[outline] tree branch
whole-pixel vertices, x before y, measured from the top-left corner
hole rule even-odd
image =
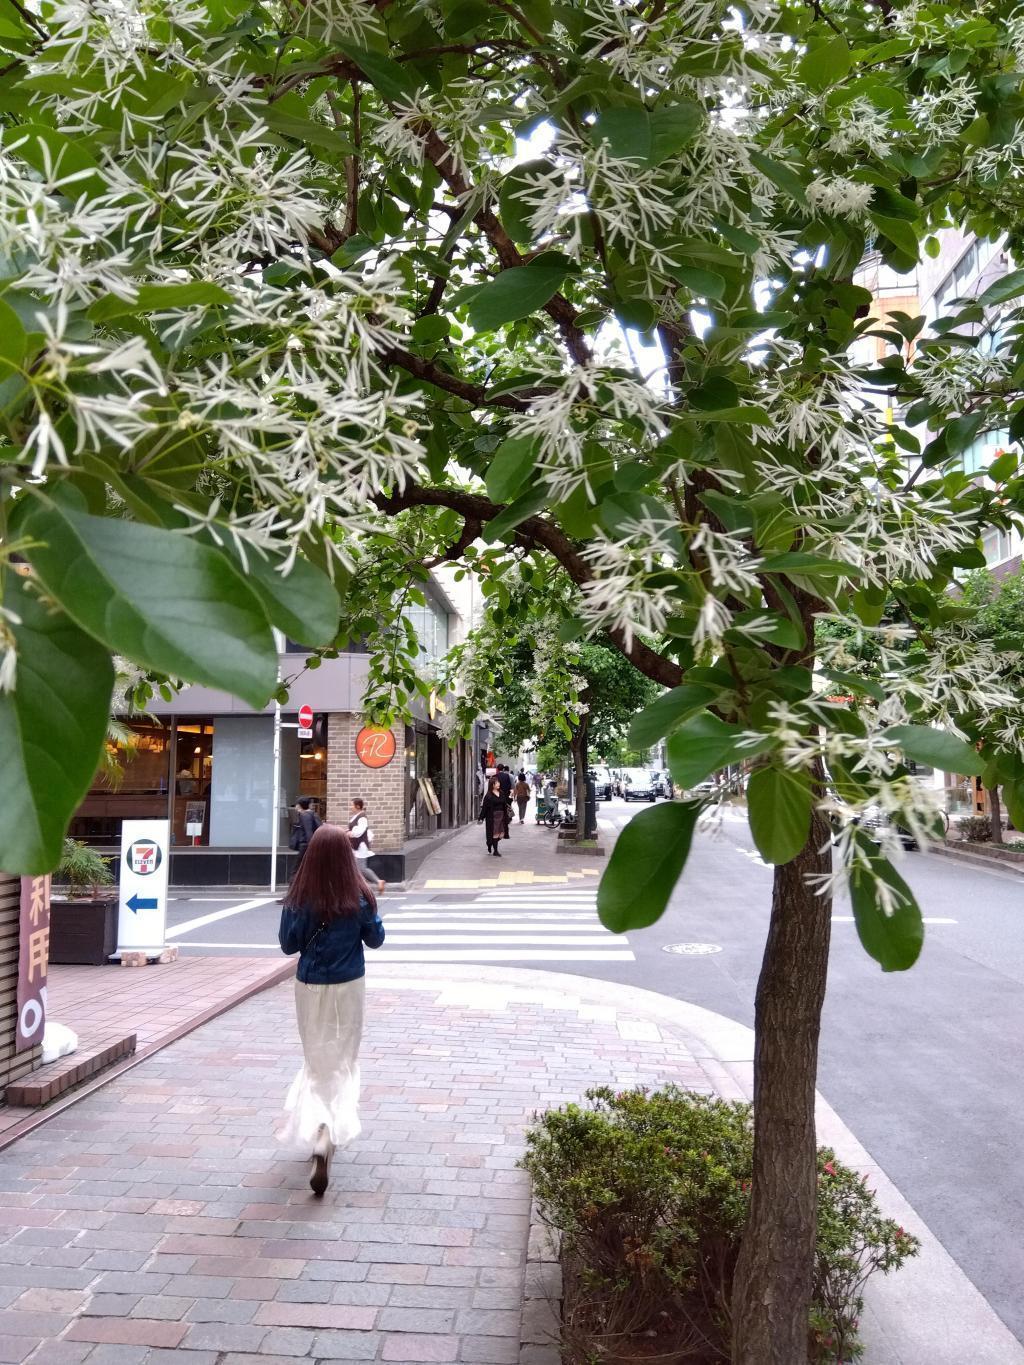
[[[405,489],[391,495],[379,494],[372,500],[381,511],[391,515],[415,506],[431,506],[448,508],[481,525],[499,516],[506,508],[483,496],[455,488],[442,488],[407,485]],[[529,548],[543,547],[563,567],[572,581],[579,587],[594,579],[594,575],[574,542],[555,524],[538,516],[525,518],[516,530],[516,543]],[[668,687],[679,686],[683,679],[683,670],[676,662],[660,654],[637,637],[627,642],[625,631],[611,628],[605,632],[617,650],[644,675]]]
[[[519,397],[510,393],[491,394],[484,385],[473,383],[450,373],[431,361],[398,347],[389,347],[379,353],[383,365],[395,365],[418,378],[467,401],[475,406],[496,407],[518,412],[529,411],[529,397]],[[536,390],[523,391],[534,395]]]

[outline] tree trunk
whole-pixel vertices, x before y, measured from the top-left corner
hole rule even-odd
[[[830,826],[826,818],[815,812],[809,842],[795,860],[775,869],[770,925],[756,994],[754,1081],[754,1161],[750,1212],[737,1264],[732,1305],[732,1365],[798,1365],[808,1359],[808,1318],[814,1257],[817,1205],[816,1140],[814,1106],[820,1020],[826,985],[831,917],[831,898],[818,895],[807,877],[831,870]]]
[[[991,832],[991,842],[996,845],[1001,845],[1003,841],[1001,810],[1001,805],[998,787],[987,788],[989,801]]]
[[[573,732],[571,744],[575,773],[576,797],[576,823],[575,842],[582,842],[586,836],[586,784],[587,762],[587,719],[584,713]]]

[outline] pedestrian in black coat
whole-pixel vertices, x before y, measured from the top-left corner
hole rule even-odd
[[[498,842],[506,836],[507,803],[498,778],[493,777],[482,802],[479,819],[485,826],[485,833],[488,853],[500,857]]]

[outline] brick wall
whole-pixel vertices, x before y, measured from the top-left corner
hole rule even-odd
[[[371,769],[362,764],[356,754],[355,739],[365,722],[360,715],[348,712],[333,712],[328,719],[327,798],[327,821],[347,824],[350,817],[350,801],[359,796],[365,801],[376,852],[401,851],[405,837],[405,727],[401,722],[392,727],[396,742],[396,752],[390,763],[383,768]]]
[[[17,1011],[16,995],[18,971],[20,899],[20,880],[0,872],[0,1103],[2,1105],[7,1084],[24,1076],[41,1064],[41,1048],[37,1047],[15,1054],[15,1031]]]

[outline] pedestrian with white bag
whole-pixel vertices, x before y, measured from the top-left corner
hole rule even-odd
[[[372,870],[369,866],[369,861],[373,855],[373,832],[370,827],[364,800],[356,796],[350,804],[351,815],[348,825],[349,836],[356,859],[365,878],[369,881]],[[383,879],[377,878],[378,895],[383,895],[387,884]]]
[[[365,994],[364,947],[379,948],[386,938],[373,891],[356,861],[347,830],[325,824],[315,831],[284,900],[278,942],[284,954],[299,954],[295,986],[296,1017],[305,1060],[285,1100],[286,1119],[278,1137],[284,1143],[312,1149],[311,1187],[319,1198],[326,1190],[333,1151],[356,1138],[361,1130],[358,1111],[360,1081],[359,1052],[363,1029]]]

